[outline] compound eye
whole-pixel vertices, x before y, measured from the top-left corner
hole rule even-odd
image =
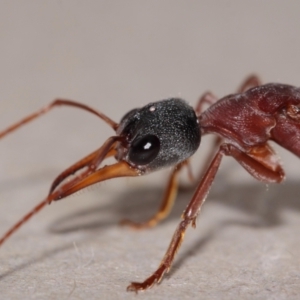
[[[157,136],[153,135],[147,135],[133,141],[130,148],[129,153],[129,160],[135,164],[140,165],[145,165],[149,163],[155,159],[158,154],[160,150],[160,142]]]

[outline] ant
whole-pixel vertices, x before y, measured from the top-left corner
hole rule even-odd
[[[97,116],[105,122],[117,133],[113,136],[108,138],[101,147],[69,167],[56,177],[51,186],[48,196],[17,223],[0,239],[0,245],[36,213],[53,201],[60,200],[92,184],[113,178],[128,176],[140,176],[167,167],[174,166],[160,207],[156,214],[144,223],[136,223],[126,219],[123,224],[135,228],[145,228],[154,226],[168,215],[175,199],[178,186],[177,181],[178,174],[183,167],[188,165],[189,159],[196,151],[200,144],[201,136],[211,133],[217,136],[215,145],[216,153],[211,155],[210,163],[202,177],[192,198],[183,213],[165,255],[156,271],[143,282],[133,282],[127,287],[127,291],[145,290],[160,282],[164,275],[169,271],[175,256],[183,240],[188,225],[195,227],[197,217],[213,182],[223,156],[231,156],[249,173],[259,181],[267,183],[279,183],[283,181],[285,174],[278,157],[267,141],[273,141],[300,157],[300,88],[278,83],[261,84],[259,78],[252,75],[241,85],[236,94],[231,94],[218,100],[212,93],[205,93],[199,100],[195,110],[182,99],[172,98],[148,104],[141,108],[134,109],[125,114],[118,124],[103,114],[83,104],[74,101],[58,99],[39,111],[34,113],[0,133],[0,138],[47,112],[57,106],[68,106],[80,108]],[[99,167],[107,157],[114,157],[117,162],[111,165]],[[80,170],[79,174],[66,182],[65,180]],[[204,105],[210,105],[207,109],[203,109]]]

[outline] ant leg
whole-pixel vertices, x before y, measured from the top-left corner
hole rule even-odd
[[[220,136],[216,136],[213,138],[212,145],[210,145],[210,151],[206,154],[206,158],[204,160],[204,165],[200,170],[197,177],[200,180],[204,175],[205,171],[209,166],[210,163],[215,155],[216,151],[220,146],[223,140]]]
[[[210,92],[205,92],[199,99],[197,105],[195,109],[196,114],[199,115],[203,112],[203,106],[206,104],[210,106],[211,105],[215,103],[218,99],[215,95]],[[242,83],[237,92],[240,93],[244,92],[253,87],[259,86],[263,84],[257,75],[250,75],[250,76],[246,78],[246,80]]]
[[[95,110],[86,105],[74,101],[62,99],[56,99],[48,105],[43,108],[40,110],[26,117],[20,121],[12,125],[0,133],[0,138],[17,129],[27,123],[46,113],[52,109],[53,107],[60,106],[67,106],[76,107],[90,112],[99,117],[115,130],[118,128],[118,124],[102,113]]]
[[[205,92],[199,99],[197,105],[195,109],[196,114],[199,115],[203,112],[203,106],[206,104],[210,106],[211,105],[215,103],[218,99],[215,95],[210,92]],[[246,80],[242,83],[237,92],[240,93],[244,92],[253,87],[259,86],[263,84],[257,75],[250,75],[250,76],[246,78]]]
[[[252,148],[249,153],[245,153],[235,147],[234,145],[224,143],[220,146],[218,151],[197,188],[194,195],[182,215],[182,220],[179,224],[174,234],[168,249],[157,270],[143,282],[132,282],[127,288],[128,291],[135,291],[144,290],[151,287],[155,284],[160,282],[163,277],[170,269],[176,253],[177,253],[183,240],[186,230],[190,224],[195,228],[196,224],[196,219],[208,193],[220,165],[222,157],[225,155],[234,157],[252,176],[261,181],[266,182],[281,182],[284,178],[284,171],[276,160],[276,156],[271,147],[267,143],[263,146]]]
[[[269,144],[266,143],[265,145],[249,148],[251,149],[246,153],[237,148],[231,144],[222,144],[221,147],[225,155],[231,156],[255,178],[261,182],[272,183],[279,183],[283,181],[285,177],[284,171],[279,162],[279,159]]]
[[[121,226],[122,225],[128,226],[134,229],[138,229],[149,228],[156,226],[157,224],[168,216],[172,208],[176,198],[178,189],[178,177],[179,173],[183,166],[188,164],[187,160],[182,163],[177,165],[172,172],[168,182],[168,184],[159,210],[148,220],[144,222],[140,223],[125,219],[120,222]]]
[[[199,116],[203,111],[203,106],[206,104],[210,106],[211,105],[217,101],[218,99],[215,95],[210,92],[206,92],[200,97],[197,103],[195,110],[197,116]]]
[[[215,103],[218,99],[215,95],[210,92],[207,92],[201,96],[198,101],[195,111],[198,116],[202,113],[203,109],[203,106],[206,104],[210,106],[211,105]],[[201,170],[197,178],[202,178],[203,176],[204,170],[206,170],[213,158],[215,154],[214,148],[215,149],[217,149],[220,145],[222,141],[222,137],[217,136],[213,138],[213,142],[210,148],[211,148],[208,154],[206,159],[203,161],[207,162],[206,164]]]
[[[250,76],[246,78],[246,79],[241,85],[238,90],[238,93],[241,93],[246,91],[251,88],[262,85],[262,83],[258,76],[256,75],[250,75]]]
[[[219,150],[215,156],[201,181],[198,186],[193,197],[185,210],[182,215],[182,219],[177,228],[174,234],[170,244],[165,255],[158,268],[153,274],[144,281],[140,283],[138,282],[132,282],[127,288],[128,291],[135,291],[144,290],[151,287],[155,284],[160,282],[163,277],[170,269],[176,253],[177,253],[183,240],[186,230],[190,224],[194,227],[196,226],[196,218],[199,212],[202,205],[203,204],[211,186],[220,164],[223,156],[223,151],[220,147]]]

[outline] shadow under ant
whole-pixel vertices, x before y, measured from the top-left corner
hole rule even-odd
[[[224,230],[224,227],[237,225],[257,228],[278,226],[284,222],[281,216],[281,212],[285,209],[300,211],[300,202],[297,196],[299,188],[297,181],[287,181],[283,184],[278,185],[274,184],[269,186],[267,191],[265,185],[255,182],[251,184],[229,184],[225,186],[220,182],[222,176],[218,176],[207,198],[207,203],[216,203],[231,207],[242,211],[250,216],[250,221],[235,220],[229,221],[219,221],[190,247],[183,252],[174,263],[174,265],[167,277],[172,276],[190,255],[204,247],[209,241],[215,238],[220,229]],[[164,189],[160,188],[151,187],[153,188],[141,188],[133,189],[120,193],[108,204],[101,204],[101,197],[99,194],[99,204],[63,217],[56,220],[49,226],[50,233],[57,234],[64,234],[70,232],[81,230],[85,230],[89,233],[83,238],[75,241],[77,245],[83,244],[91,238],[94,234],[98,234],[99,229],[104,229],[108,227],[117,225],[120,220],[124,218],[139,221],[147,220],[159,207]],[[67,242],[67,243],[51,250],[45,252],[38,256],[31,259],[0,275],[0,280],[11,275],[15,272],[23,269],[34,263],[42,261],[60,252],[74,247],[73,243]],[[178,197],[170,214],[162,223],[179,220],[182,213],[193,193],[194,188],[179,189]],[[218,184],[225,187],[218,188]],[[131,230],[126,228],[121,230]],[[202,212],[198,218],[201,218]]]
[[[238,219],[217,221],[211,229],[207,231],[180,255],[174,264],[166,278],[173,275],[190,255],[203,249],[207,243],[216,237],[220,231],[227,227],[234,226],[243,226],[255,229],[278,226],[285,222],[281,216],[281,212],[286,209],[300,212],[300,202],[297,196],[299,187],[297,181],[288,181],[283,184],[277,185],[278,184],[269,185],[267,190],[265,184],[258,183],[242,184],[230,184],[220,189],[216,188],[220,179],[221,175],[216,181],[208,197],[207,202],[221,204],[241,211],[250,216],[245,220]],[[93,206],[55,221],[55,225],[50,226],[50,232],[63,234],[77,230],[99,230],[118,223],[122,218],[126,218],[136,221],[140,221],[147,220],[156,210],[159,206],[163,192],[163,188],[139,188],[130,190],[117,196],[110,204]],[[178,220],[192,195],[194,188],[185,188],[179,190],[178,196],[170,215],[161,223]],[[108,220],[101,220],[101,215],[106,215],[109,211],[113,217]],[[81,223],[83,217],[86,221],[84,224]],[[87,221],[90,217],[93,221]],[[201,214],[197,218],[201,218]]]

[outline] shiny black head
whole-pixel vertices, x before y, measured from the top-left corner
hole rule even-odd
[[[150,172],[165,167],[178,164],[188,158],[196,151],[199,146],[201,137],[200,134],[200,128],[194,110],[183,99],[173,98],[148,104],[142,108],[129,111],[121,120],[117,133],[119,136],[124,137],[124,141],[118,145],[117,152],[118,150],[117,159],[127,161],[130,165],[139,169],[143,172]]]

